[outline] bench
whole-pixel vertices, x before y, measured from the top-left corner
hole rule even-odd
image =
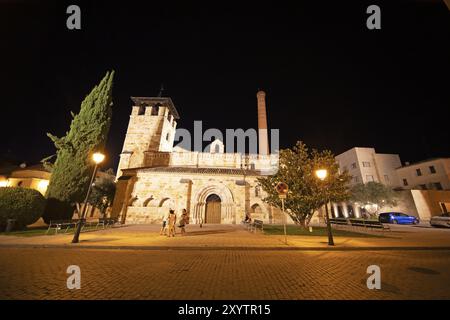
[[[97,227],[102,226],[103,228],[112,227],[116,224],[116,219],[106,218],[101,218],[98,220]]]
[[[263,230],[263,222],[264,221],[255,219],[251,225],[252,231],[254,231],[259,228],[262,232]]]
[[[377,229],[386,230],[390,230],[390,228],[389,226],[382,223],[378,221],[372,220],[365,220],[364,223],[366,228]]]
[[[362,227],[368,229],[376,229],[384,231],[385,230],[390,230],[389,226],[382,223],[378,221],[374,220],[368,220],[354,219],[350,219],[350,222],[351,226],[358,227]]]
[[[66,232],[72,227],[76,227],[78,220],[51,220],[48,228],[46,234],[48,234],[51,229],[54,229],[55,230],[55,234],[57,234],[59,229],[60,230],[65,229],[64,233],[68,233]]]
[[[349,225],[349,221],[347,219],[339,218],[330,218],[330,224],[339,225]]]

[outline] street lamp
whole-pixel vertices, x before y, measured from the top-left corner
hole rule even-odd
[[[99,152],[97,152],[92,155],[92,160],[94,161],[95,165],[93,173],[90,182],[86,196],[82,210],[79,221],[78,222],[76,231],[73,238],[72,243],[78,243],[79,241],[79,237],[82,227],[83,226],[85,222],[85,218],[88,202],[88,200],[92,190],[92,186],[94,182],[98,168],[98,165],[104,160],[105,156],[105,155]]]
[[[334,245],[334,242],[331,227],[328,209],[328,203],[329,201],[328,196],[327,189],[325,186],[326,200],[325,208],[326,214],[327,231],[328,235],[328,245]],[[328,175],[328,171],[325,169],[320,169],[315,171],[316,176],[323,182],[324,182]]]

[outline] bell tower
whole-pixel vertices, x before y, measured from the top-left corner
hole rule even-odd
[[[142,167],[145,166],[145,152],[171,152],[173,147],[177,122],[179,115],[171,99],[167,97],[131,97],[133,104],[132,110],[124,143],[120,157],[119,166],[117,172],[117,177],[122,175],[121,169]]]

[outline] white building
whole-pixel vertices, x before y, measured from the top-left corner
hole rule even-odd
[[[399,183],[396,172],[397,168],[401,167],[401,162],[398,154],[377,154],[374,148],[368,148],[356,147],[336,156],[341,171],[348,171],[352,176],[351,184],[364,183],[372,181],[383,183],[384,185],[397,186]]]
[[[336,156],[341,171],[347,170],[352,177],[351,185],[373,181],[382,183],[396,189],[399,198],[398,205],[393,208],[384,208],[388,210],[403,212],[417,216],[424,221],[428,220],[433,216],[450,210],[450,192],[444,190],[450,190],[450,158],[442,158],[423,161],[413,164],[408,164],[402,167],[399,155],[395,154],[377,154],[374,148],[364,148],[356,147]],[[361,217],[361,210],[359,206],[346,203],[334,204],[333,205],[333,212],[335,216],[354,217]]]
[[[397,176],[396,169],[401,167],[401,162],[398,154],[377,154],[374,148],[355,147],[345,152],[340,154],[335,157],[339,165],[341,171],[348,171],[352,177],[351,184],[365,183],[373,181],[382,183],[393,187],[398,185],[399,181]],[[351,205],[344,202],[339,204],[333,202],[333,211],[335,216],[352,217],[361,217],[360,208],[358,205]]]
[[[409,164],[403,167],[397,168],[396,171],[399,181],[397,186],[406,189],[436,190],[450,190],[450,158],[439,158],[437,159],[431,159],[412,164]]]

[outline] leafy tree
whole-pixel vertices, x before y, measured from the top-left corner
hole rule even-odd
[[[369,182],[365,184],[357,184],[352,187],[350,191],[351,195],[350,200],[361,205],[362,207],[366,207],[367,212],[372,215],[376,215],[380,209],[386,206],[393,206],[397,205],[396,196],[395,192],[389,187],[382,184],[378,182]]]
[[[71,218],[75,203],[83,201],[86,194],[93,168],[93,164],[91,160],[91,153],[104,148],[109,130],[112,116],[112,92],[114,71],[107,73],[101,81],[88,95],[81,104],[80,112],[76,115],[71,112],[73,119],[66,135],[60,138],[48,133],[49,138],[53,141],[57,150],[55,163],[52,167],[52,174],[46,195],[48,200],[43,219],[47,222],[52,219],[66,219]]]
[[[339,168],[333,154],[329,151],[309,150],[305,144],[299,141],[293,148],[289,149],[280,150],[279,169],[276,174],[268,177],[258,178],[259,183],[268,196],[263,199],[266,203],[281,209],[281,202],[275,189],[277,183],[282,182],[287,183],[289,187],[287,198],[285,201],[285,209],[294,222],[302,227],[307,227],[315,211],[324,205],[328,200],[337,202],[347,200],[349,195],[347,184],[350,180],[350,176],[347,172],[339,173]],[[328,177],[323,181],[319,180],[315,175],[315,171],[320,168],[328,169]]]
[[[90,204],[99,209],[103,216],[105,216],[106,211],[108,207],[112,205],[114,198],[116,187],[114,180],[114,178],[104,177],[98,177],[95,181],[92,190],[91,194],[88,200]],[[111,171],[107,171],[107,173],[111,173]]]

